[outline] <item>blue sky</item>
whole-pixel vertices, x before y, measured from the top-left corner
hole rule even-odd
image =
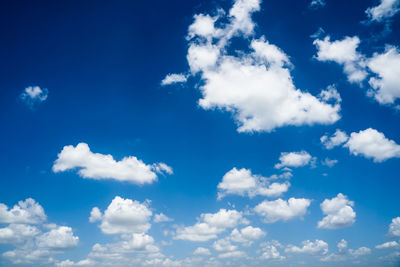
[[[2,3],[0,22],[1,43],[0,114],[1,133],[0,240],[0,266],[300,266],[398,266],[400,262],[400,202],[398,169],[400,157],[399,117],[400,81],[400,0],[347,1],[319,0],[220,0],[216,1],[158,1],[149,3],[132,1],[12,1]]]

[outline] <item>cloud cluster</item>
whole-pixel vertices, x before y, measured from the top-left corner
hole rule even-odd
[[[332,253],[321,258],[320,260],[323,262],[344,262],[344,261],[348,262],[350,261],[369,254],[371,253],[371,249],[370,249],[366,247],[361,247],[355,250],[353,249],[349,249],[347,248],[348,244],[346,240],[342,239],[338,244],[337,246],[338,250],[336,253]]]
[[[199,75],[202,84],[200,88],[203,97],[199,100],[199,106],[206,110],[213,109],[225,110],[232,113],[238,125],[238,132],[270,132],[277,128],[292,125],[296,126],[318,124],[331,124],[340,119],[340,102],[335,98],[327,99],[324,91],[317,97],[296,88],[290,73],[292,66],[288,57],[280,48],[261,37],[253,39],[255,24],[250,16],[260,9],[260,0],[236,0],[228,13],[220,12],[214,17],[204,14],[195,15],[193,24],[189,26],[188,40],[189,44],[187,59],[192,75]],[[230,53],[230,42],[232,38],[242,38],[249,41],[250,52]]]
[[[313,242],[309,240],[307,240],[302,242],[302,247],[295,246],[291,245],[288,245],[285,250],[286,253],[298,253],[313,254],[317,254],[324,255],[328,253],[328,244],[322,240],[317,239]]]
[[[78,173],[82,178],[101,179],[112,179],[120,181],[127,181],[136,184],[142,184],[151,183],[157,180],[157,173],[162,173],[173,174],[172,168],[164,163],[156,163],[152,165],[147,165],[141,160],[133,156],[125,157],[119,161],[115,160],[112,155],[106,155],[92,152],[86,143],[80,143],[75,147],[71,145],[65,146],[59,154],[57,159],[54,163],[53,168],[54,173],[61,172],[73,169],[79,169]]]
[[[350,226],[355,223],[356,214],[353,209],[354,202],[348,200],[347,196],[340,193],[337,196],[331,199],[326,199],[322,202],[320,206],[322,211],[326,216],[322,220],[318,222],[318,228],[332,229],[336,229],[345,227]]]
[[[289,182],[279,183],[275,182],[273,183],[269,183],[267,178],[257,175],[252,174],[251,170],[242,168],[242,169],[233,168],[223,176],[222,181],[218,185],[218,200],[229,194],[234,194],[242,196],[254,197],[254,196],[258,195],[270,197],[277,197],[288,191],[290,184]]]

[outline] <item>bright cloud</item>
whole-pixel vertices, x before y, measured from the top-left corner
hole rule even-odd
[[[245,1],[241,0],[236,0],[228,13],[220,12],[215,18],[205,14],[195,15],[193,24],[189,26],[188,40],[189,44],[187,59],[192,75],[198,74],[202,82],[200,88],[203,97],[199,100],[199,106],[206,110],[213,109],[225,110],[232,113],[238,125],[238,132],[270,132],[277,128],[292,125],[296,126],[318,124],[331,124],[340,119],[340,102],[335,98],[327,99],[323,97],[324,91],[317,97],[296,88],[290,73],[292,66],[288,56],[278,47],[270,43],[263,37],[258,39],[250,37],[254,34],[255,24],[251,18],[252,14],[260,9],[260,0]],[[251,52],[247,53],[242,53],[238,56],[228,53],[230,41],[233,37],[249,39]],[[333,99],[334,104],[327,104]]]
[[[19,201],[17,205],[10,209],[2,203],[0,203],[0,223],[17,223],[38,224],[44,222],[48,217],[45,215],[43,207],[39,204],[32,198],[29,198],[24,201]]]
[[[157,173],[163,173],[172,174],[172,168],[163,163],[158,163],[151,165],[147,165],[142,161],[133,156],[125,157],[120,161],[115,160],[112,155],[106,155],[92,152],[86,143],[79,143],[76,147],[70,146],[64,146],[63,150],[58,155],[58,157],[53,166],[53,171],[56,173],[78,168],[79,169],[78,173],[82,178],[101,179],[114,179],[120,181],[126,181],[137,184],[153,183],[157,179]]]
[[[300,217],[305,215],[310,204],[312,200],[301,198],[297,199],[295,198],[291,198],[287,201],[280,199],[273,201],[264,201],[257,205],[254,209],[256,213],[264,217],[265,217],[265,222],[272,223],[280,220],[285,221],[292,219],[295,217]]]
[[[218,200],[229,194],[235,194],[243,196],[248,195],[246,196],[253,197],[259,195],[271,197],[276,197],[281,195],[285,192],[287,192],[290,186],[290,182],[280,183],[274,183],[270,184],[266,178],[261,176],[252,174],[251,170],[242,168],[243,169],[238,169],[234,168],[223,176],[222,181],[218,185],[219,192],[218,193]]]
[[[142,233],[146,232],[150,229],[151,225],[149,222],[152,212],[149,208],[147,203],[141,203],[135,200],[128,199],[124,199],[118,196],[116,196],[104,212],[102,215],[98,208],[93,209],[90,217],[92,222],[99,220],[101,221],[100,226],[99,226],[103,233],[108,234],[138,233]]]
[[[392,140],[387,139],[384,134],[372,128],[367,129],[359,132],[352,132],[348,141],[344,146],[348,148],[351,154],[356,155],[361,155],[367,158],[372,158],[374,162],[381,162],[391,158],[396,158],[400,157],[400,145],[397,144]]]
[[[205,256],[211,255],[211,253],[209,249],[207,248],[199,247],[192,253],[195,255],[207,255]]]
[[[21,100],[25,102],[29,107],[33,108],[34,106],[43,102],[47,99],[48,95],[48,91],[47,89],[43,89],[38,86],[31,86],[24,89],[20,96]]]
[[[170,222],[174,220],[171,218],[170,218],[164,214],[162,213],[158,214],[155,214],[153,221],[156,223],[166,222]]]
[[[320,204],[322,212],[326,215],[322,220],[318,222],[318,228],[332,229],[336,229],[345,227],[350,226],[355,223],[356,214],[353,209],[354,203],[353,201],[349,201],[347,197],[340,193],[334,198],[330,199],[326,199]]]
[[[281,255],[278,249],[278,247],[282,247],[282,246],[279,242],[275,241],[271,242],[268,242],[261,244],[261,253],[262,253],[260,257],[263,260],[281,260],[285,259],[285,257]]]
[[[400,237],[400,217],[398,217],[393,219],[392,218],[392,222],[389,227],[389,234],[392,236],[396,237]]]
[[[398,242],[394,241],[389,241],[391,242],[387,242],[376,246],[376,249],[381,249],[396,248],[400,247],[400,244]]]
[[[399,5],[400,5],[400,1],[398,0],[380,0],[380,1],[379,5],[373,7],[367,8],[366,13],[371,21],[373,21],[380,22],[393,16],[400,10]]]
[[[330,149],[335,148],[333,147],[339,146],[345,143],[348,139],[349,138],[345,132],[338,129],[337,129],[334,134],[330,136],[326,135],[322,136],[320,139],[321,143],[326,147],[324,148]]]
[[[163,85],[163,86],[172,84],[177,83],[183,83],[187,81],[187,76],[186,76],[182,74],[169,74],[161,81],[161,85]]]
[[[309,240],[303,241],[302,243],[302,247],[292,246],[294,245],[288,245],[286,249],[285,250],[286,253],[297,253],[316,254],[320,254],[324,255],[328,253],[328,244],[322,240],[317,239],[313,242]]]
[[[192,241],[206,241],[217,238],[217,235],[225,231],[226,229],[235,227],[239,224],[243,223],[247,223],[247,220],[243,218],[242,213],[235,210],[220,209],[217,213],[208,213],[200,215],[200,219],[195,225],[186,227],[180,227],[177,229],[175,239],[178,239]]]
[[[275,165],[275,168],[294,167],[300,167],[305,166],[312,163],[312,162],[316,160],[307,152],[305,151],[302,151],[298,152],[282,152],[279,159],[281,161]]]

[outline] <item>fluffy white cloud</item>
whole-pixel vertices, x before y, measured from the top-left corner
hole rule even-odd
[[[262,254],[260,257],[261,259],[266,260],[281,260],[285,259],[285,257],[280,255],[280,253],[277,248],[278,247],[282,247],[282,246],[279,242],[275,241],[271,242],[268,242],[261,244],[261,248]]]
[[[290,73],[291,64],[288,56],[278,47],[266,41],[264,37],[246,39],[254,34],[255,24],[251,17],[253,12],[260,10],[260,0],[235,0],[233,6],[227,14],[221,11],[214,17],[204,14],[195,15],[193,24],[189,26],[188,40],[189,44],[187,59],[192,76],[198,74],[202,82],[200,88],[202,95],[198,105],[205,109],[218,109],[227,111],[232,113],[238,125],[238,132],[270,132],[276,128],[291,125],[331,124],[340,119],[340,104],[337,98],[325,99],[323,93],[317,97],[296,88]],[[250,41],[250,52],[236,53],[229,53],[230,38],[237,37]]]
[[[320,61],[332,61],[337,63],[343,65],[345,72],[348,78],[349,82],[354,82],[359,83],[365,79],[368,74],[365,69],[365,61],[364,56],[357,51],[360,40],[357,36],[353,37],[346,37],[342,40],[331,41],[329,36],[326,36],[323,40],[319,39],[314,40],[313,44],[317,47],[317,54],[315,58]]]
[[[398,218],[394,218],[393,217],[392,222],[389,227],[389,234],[392,236],[396,237],[400,237],[400,217],[396,217]]]
[[[90,222],[94,222],[99,221],[102,219],[102,213],[98,207],[94,207],[91,211],[89,219]]]
[[[333,147],[339,146],[345,143],[348,139],[349,138],[345,132],[338,129],[337,129],[334,134],[330,136],[326,135],[322,136],[320,139],[321,143],[326,147],[324,148],[330,149],[335,148]]]
[[[137,184],[153,183],[157,178],[157,173],[163,173],[172,174],[172,168],[163,163],[158,163],[151,165],[147,165],[142,161],[133,156],[125,157],[120,161],[116,161],[111,155],[106,155],[91,152],[89,146],[85,143],[79,143],[76,147],[72,146],[64,146],[63,150],[58,155],[58,159],[54,162],[53,169],[54,172],[60,172],[72,169],[79,168],[78,174],[83,178],[102,179],[113,179],[121,181],[126,181]]]
[[[231,233],[229,237],[231,241],[235,242],[251,244],[252,241],[259,239],[265,236],[267,234],[259,228],[250,226],[245,227],[239,230],[235,228]]]
[[[38,86],[31,86],[26,88],[25,88],[23,92],[21,93],[20,97],[28,106],[32,108],[34,105],[39,104],[47,99],[48,95],[48,91],[47,89],[43,89]]]
[[[158,214],[155,214],[153,221],[156,223],[166,222],[170,222],[174,220],[171,218],[170,218],[164,214],[162,213]]]
[[[366,12],[370,20],[380,22],[395,15],[400,9],[399,10],[400,1],[398,0],[380,0],[380,2],[378,6],[367,8]]]
[[[281,195],[285,192],[287,192],[290,186],[290,182],[280,183],[275,183],[269,184],[267,178],[257,175],[252,174],[251,170],[243,168],[238,170],[237,168],[233,168],[223,176],[222,181],[218,185],[219,192],[218,193],[218,200],[229,194],[235,194],[243,196],[247,195],[251,198],[257,195],[272,197],[276,197]]]
[[[96,216],[92,217],[93,209],[90,218],[94,218],[91,221],[101,220],[100,228],[104,234],[109,234],[139,233],[147,232],[151,226],[149,222],[152,212],[148,207],[147,203],[141,203],[135,200],[128,199],[124,199],[118,196],[116,196],[112,201],[103,214],[99,210],[95,212]]]
[[[230,242],[229,238],[223,238],[225,239],[221,239],[214,242],[212,246],[216,251],[221,252],[234,251],[239,247],[234,245]]]
[[[0,244],[8,244],[19,243],[32,238],[36,236],[40,233],[40,231],[37,227],[29,225],[23,224],[11,224],[6,227],[2,228],[0,228]]]
[[[220,209],[217,213],[208,213],[200,215],[200,219],[195,225],[187,227],[180,227],[176,230],[176,234],[175,239],[178,239],[192,241],[206,241],[217,238],[217,234],[224,232],[226,229],[234,227],[241,223],[247,223],[247,220],[243,218],[242,213],[235,210]]]
[[[195,255],[211,255],[211,253],[209,249],[207,248],[199,247],[192,253]]]
[[[275,168],[292,167],[301,167],[307,165],[315,160],[308,152],[304,151],[299,151],[301,152],[282,152],[279,159],[281,161],[275,165]]]
[[[77,246],[79,239],[78,237],[73,235],[73,233],[72,228],[65,226],[60,226],[47,232],[37,238],[37,243],[40,248],[53,249],[69,249]]]
[[[400,55],[399,51],[397,47],[391,46],[387,46],[385,50],[382,54],[375,53],[367,62],[368,68],[377,76],[369,78],[369,83],[372,89],[368,91],[368,94],[373,97],[381,104],[394,104],[395,101],[400,98]]]
[[[0,223],[17,223],[34,224],[38,224],[44,222],[47,218],[43,209],[41,205],[37,203],[34,199],[29,198],[24,201],[19,201],[17,205],[14,205],[13,209],[9,209],[4,203],[0,203]]]
[[[285,221],[289,220],[295,217],[303,216],[305,215],[310,204],[312,200],[301,198],[297,199],[295,198],[291,198],[287,201],[280,199],[273,201],[264,201],[257,205],[253,210],[260,215],[265,217],[265,221],[268,223],[272,223],[280,220]]]
[[[323,258],[319,259],[324,262],[336,262],[347,261],[361,257],[367,255],[371,253],[371,249],[370,249],[366,247],[361,247],[355,250],[353,249],[347,249],[347,241],[343,239],[338,243],[337,248],[338,246],[338,250],[336,253],[332,253],[323,257]]]
[[[400,157],[400,145],[397,144],[392,140],[387,139],[384,134],[372,128],[367,129],[357,133],[355,132],[351,133],[350,137],[348,141],[344,146],[348,148],[353,155],[362,155],[367,158],[372,158],[374,162],[381,162],[391,158],[396,158]]]
[[[161,81],[161,85],[163,85],[163,86],[172,84],[177,83],[183,83],[187,81],[187,76],[183,74],[169,74]]]
[[[391,242],[387,242],[376,246],[376,249],[383,249],[392,248],[396,248],[400,247],[400,244],[398,242],[394,241],[389,241]]]
[[[355,223],[356,214],[353,209],[354,203],[353,201],[349,201],[347,197],[340,193],[337,196],[331,199],[326,199],[322,202],[320,206],[322,211],[326,216],[322,220],[318,222],[318,228],[332,229],[336,229],[345,227],[350,226]]]
[[[285,250],[286,253],[297,253],[316,254],[320,254],[324,255],[328,253],[328,244],[322,240],[317,239],[313,242],[309,240],[303,241],[302,243],[303,247],[292,246],[294,245],[288,245],[286,249]]]

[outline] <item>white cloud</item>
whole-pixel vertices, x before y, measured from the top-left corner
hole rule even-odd
[[[305,166],[311,163],[315,160],[308,152],[304,151],[299,151],[301,152],[282,152],[279,159],[281,161],[275,165],[275,168],[292,167],[300,167]]]
[[[192,253],[195,255],[207,255],[205,256],[211,255],[211,253],[209,249],[207,248],[199,247]]]
[[[326,199],[320,204],[322,212],[326,215],[322,220],[318,222],[318,228],[332,229],[336,229],[345,227],[350,226],[355,223],[356,214],[353,209],[354,203],[353,201],[349,201],[347,197],[339,192],[338,196],[331,199]]]
[[[391,242],[387,242],[376,246],[375,248],[378,249],[396,248],[400,247],[400,244],[398,242],[394,241],[389,241]]]
[[[198,105],[204,109],[218,109],[231,112],[238,125],[238,132],[270,132],[277,128],[292,125],[296,126],[318,124],[331,124],[340,119],[340,103],[335,98],[323,99],[322,95],[316,97],[295,87],[290,71],[292,67],[288,56],[278,47],[266,41],[264,37],[258,39],[250,37],[254,34],[255,24],[251,17],[253,12],[260,10],[260,0],[236,0],[228,13],[220,11],[218,15],[214,17],[204,14],[195,15],[193,24],[189,26],[188,40],[189,44],[187,59],[192,76],[198,74],[201,80],[200,88],[202,95]],[[228,53],[231,37],[243,38],[250,41],[249,47],[251,51],[247,53]],[[331,99],[334,103],[328,104]]]
[[[322,240],[317,239],[313,242],[309,240],[303,241],[302,243],[303,247],[292,246],[294,245],[288,245],[286,249],[285,250],[286,253],[298,253],[315,254],[319,254],[324,255],[328,253],[328,244]]]
[[[82,178],[103,179],[114,179],[120,181],[128,181],[132,183],[139,184],[151,183],[157,180],[157,173],[164,173],[172,174],[172,169],[164,163],[158,163],[151,165],[147,165],[142,161],[133,156],[125,157],[120,161],[116,161],[111,155],[106,155],[91,152],[89,146],[85,143],[80,143],[75,147],[71,146],[64,146],[63,150],[58,155],[58,159],[54,162],[53,169],[54,172],[61,172],[77,168],[79,169],[78,173]]]
[[[400,217],[396,217],[398,218],[394,218],[393,217],[392,222],[389,227],[389,234],[392,236],[396,237],[400,237]]]
[[[326,147],[324,148],[330,149],[335,148],[333,147],[339,146],[346,142],[348,139],[349,138],[345,132],[338,129],[337,129],[334,134],[330,136],[326,135],[322,136],[320,139],[321,143]]]
[[[102,215],[96,212],[95,220],[91,221],[101,220],[100,228],[104,234],[110,234],[138,233],[147,232],[151,226],[149,222],[150,218],[152,215],[152,211],[148,208],[147,203],[141,203],[135,200],[128,199],[124,199],[118,196],[116,196]]]
[[[155,214],[153,221],[156,223],[166,222],[170,222],[174,220],[171,218],[170,218],[164,214],[162,213],[158,214]]]
[[[187,80],[187,76],[183,74],[169,74],[161,81],[161,85],[166,86],[164,85],[168,85],[176,83],[185,83]]]
[[[282,247],[280,243],[276,241],[272,241],[274,242],[268,242],[261,244],[261,248],[262,254],[260,257],[261,259],[266,260],[281,260],[285,259],[285,257],[280,255],[280,253],[277,248],[278,247]]]
[[[342,40],[338,40],[331,42],[329,36],[326,36],[323,40],[319,39],[314,40],[313,43],[317,48],[317,54],[315,58],[320,61],[332,61],[337,63],[343,65],[345,74],[347,75],[349,82],[356,83],[360,83],[367,77],[367,73],[365,69],[365,61],[364,56],[357,51],[360,40],[357,36],[353,37],[346,37]]]
[[[229,258],[243,258],[247,257],[247,256],[245,252],[236,250],[237,251],[232,251],[223,253],[219,255],[217,256],[222,259]]]
[[[6,227],[2,228],[0,228],[0,244],[7,244],[20,243],[36,236],[40,233],[40,231],[37,227],[29,225],[23,224],[11,224]]]
[[[34,105],[39,104],[47,99],[48,95],[48,90],[46,89],[42,89],[38,86],[31,86],[26,88],[25,88],[23,92],[21,93],[20,97],[29,107],[33,108]]]
[[[276,197],[281,195],[285,192],[287,192],[290,186],[290,182],[280,183],[274,183],[270,184],[267,180],[267,178],[257,175],[252,174],[251,170],[243,168],[238,170],[237,168],[233,168],[223,176],[222,181],[218,185],[218,200],[229,194],[236,194],[242,196],[248,195],[251,198],[257,195],[272,197]]]
[[[24,201],[18,201],[18,205],[14,205],[13,209],[9,209],[5,204],[0,203],[0,223],[17,223],[38,224],[44,222],[47,218],[43,209],[41,205],[37,203],[34,199],[29,198]]]
[[[217,213],[208,213],[200,215],[200,219],[195,225],[187,227],[180,227],[176,230],[176,234],[175,239],[178,239],[192,241],[206,241],[217,238],[217,235],[225,231],[226,229],[234,227],[241,223],[247,223],[247,220],[243,218],[242,213],[235,210],[220,209]]]
[[[102,214],[99,208],[98,207],[94,207],[91,211],[89,219],[90,222],[94,222],[99,221],[102,219]]]
[[[362,256],[363,256],[367,255],[371,253],[371,249],[370,249],[366,247],[361,247],[355,250],[353,249],[347,249],[347,241],[343,239],[338,243],[337,248],[338,246],[338,250],[336,253],[332,253],[328,255],[327,255],[320,259],[323,262],[339,262],[353,260]]]
[[[310,3],[309,7],[312,9],[317,9],[325,6],[326,5],[326,1],[324,0],[312,0]]]
[[[384,53],[380,54],[376,53],[367,61],[368,68],[374,73],[376,74],[376,77],[372,77],[368,80],[371,87],[371,91],[370,89],[367,94],[373,97],[381,104],[394,104],[395,101],[400,98],[400,55],[399,51],[397,47],[391,46],[387,46]]]
[[[231,233],[229,237],[230,240],[234,242],[245,243],[249,245],[255,240],[259,239],[265,236],[267,234],[259,228],[250,226],[245,227],[239,230],[235,228]]]
[[[371,21],[373,21],[380,22],[393,16],[400,10],[399,7],[400,1],[398,0],[380,0],[380,1],[379,5],[373,7],[367,8],[366,13]]]
[[[214,242],[212,246],[216,251],[221,252],[234,251],[239,247],[232,244],[229,239],[230,238],[223,238],[225,239],[221,239]]]
[[[400,157],[400,145],[397,144],[392,140],[387,139],[383,134],[372,128],[367,129],[357,133],[355,132],[351,133],[350,137],[348,141],[344,146],[348,148],[351,154],[356,155],[361,155],[367,158],[372,158],[374,162],[381,162],[391,158],[396,158]]]
[[[257,205],[253,210],[260,215],[265,217],[265,221],[268,223],[272,223],[280,220],[285,221],[292,219],[295,217],[303,216],[305,215],[310,204],[312,200],[301,198],[297,199],[295,198],[291,198],[287,201],[280,199],[273,201],[264,201]]]
[[[332,167],[338,163],[338,160],[326,158],[322,161],[322,164],[327,166],[331,168]]]
[[[79,238],[73,235],[73,233],[72,228],[65,226],[60,226],[47,232],[37,238],[37,241],[38,247],[48,249],[70,249],[76,247],[78,243]]]

